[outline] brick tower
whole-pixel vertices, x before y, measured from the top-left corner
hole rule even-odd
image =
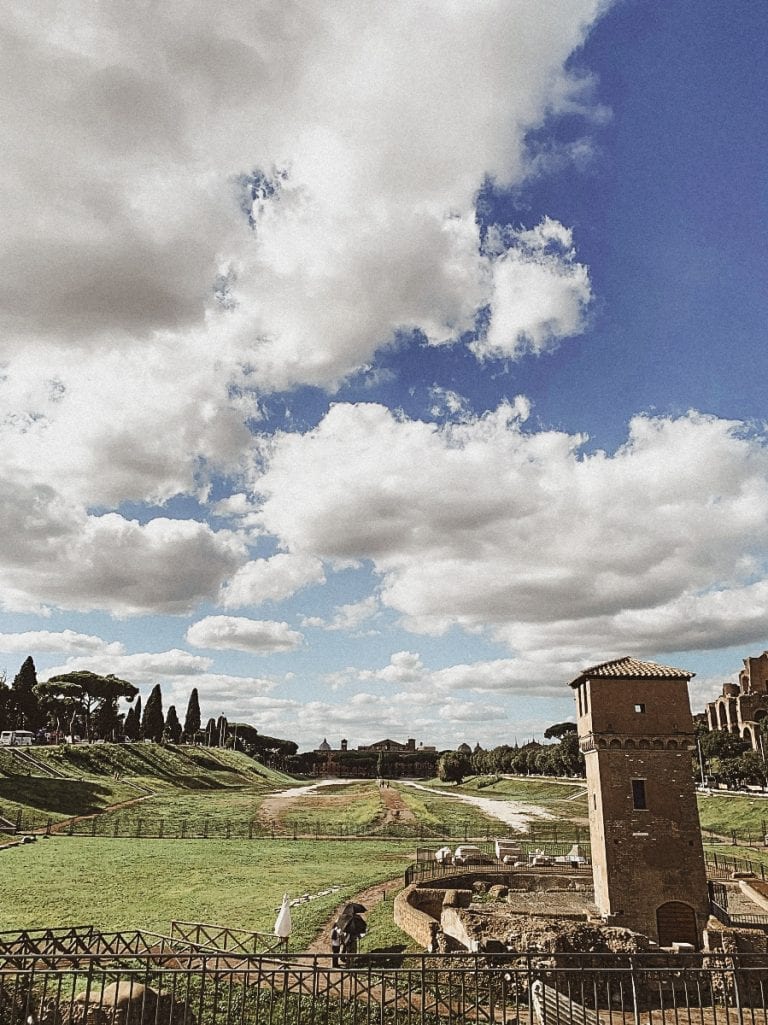
[[[580,747],[585,754],[595,901],[605,920],[645,934],[665,946],[684,941],[699,947],[709,908],[704,859],[691,763],[694,733],[687,686],[694,673],[626,657],[586,669],[571,683],[576,699]]]

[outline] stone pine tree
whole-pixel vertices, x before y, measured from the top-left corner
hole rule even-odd
[[[160,685],[156,684],[152,690],[146,704],[141,722],[141,730],[143,738],[157,742],[163,739],[164,721],[162,706],[162,698]]]
[[[178,744],[182,733],[182,728],[174,705],[170,705],[166,717],[164,733],[164,738],[174,744]]]
[[[197,687],[192,689],[189,699],[184,724],[183,735],[186,742],[193,743],[196,739],[201,727],[201,717]]]
[[[28,656],[24,661],[13,681],[11,688],[11,700],[12,716],[15,728],[36,731],[42,727],[44,720],[37,695],[34,690],[38,683],[35,666],[32,657]]]

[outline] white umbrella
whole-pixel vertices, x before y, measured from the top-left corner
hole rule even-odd
[[[282,905],[279,911],[274,927],[274,934],[286,943],[292,933],[292,922],[289,904],[289,896],[286,892],[283,897]]]

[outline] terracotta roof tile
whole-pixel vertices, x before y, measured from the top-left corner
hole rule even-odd
[[[677,679],[683,678],[689,680],[696,674],[686,670],[638,660],[626,655],[625,657],[601,663],[583,670],[577,678],[571,682],[570,686],[575,687],[588,678],[595,677],[613,679],[631,678],[650,679],[662,678]]]

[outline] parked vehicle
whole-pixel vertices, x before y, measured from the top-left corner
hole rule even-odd
[[[0,746],[28,746],[33,744],[36,735],[31,731],[23,730],[12,730],[0,732]]]

